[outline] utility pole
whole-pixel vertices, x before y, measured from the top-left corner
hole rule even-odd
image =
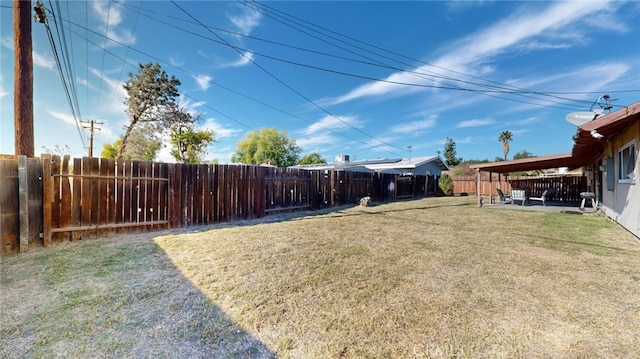
[[[100,128],[96,128],[95,129],[94,124],[98,124],[99,125],[104,124],[101,122],[97,122],[94,120],[90,120],[92,121],[83,121],[83,123],[90,123],[90,126],[82,126],[85,128],[89,128],[90,130],[90,141],[89,148],[88,157],[92,158],[93,156],[94,129],[100,130]]]
[[[33,114],[33,68],[32,45],[32,30],[31,1],[27,1],[13,0],[14,32],[14,63],[15,67],[14,78],[14,131],[15,155],[24,155],[28,157],[34,157],[34,137]]]

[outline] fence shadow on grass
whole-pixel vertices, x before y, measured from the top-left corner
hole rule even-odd
[[[148,357],[183,358],[275,358],[276,354],[257,338],[240,326],[188,279],[153,240],[153,233],[114,239],[68,243],[44,250],[36,250],[18,255],[3,255],[1,273],[3,303],[20,303],[21,310],[5,310],[0,313],[2,345],[0,345],[0,357],[7,358],[40,357]]]
[[[168,230],[164,233],[172,234],[197,233],[216,229],[249,226],[261,224],[272,223],[295,220],[309,220],[326,215],[331,214],[333,218],[381,214],[431,209],[449,207],[468,207],[475,206],[475,204],[464,203],[466,204],[435,205],[405,208],[395,208],[382,211],[377,211],[347,212],[347,210],[359,207],[359,204],[351,204],[310,211],[295,211],[270,215],[255,219],[244,220],[232,222],[200,226],[195,226]],[[377,202],[371,207],[376,207],[399,202]],[[413,199],[404,200],[401,202],[419,201],[425,198]],[[423,223],[439,225],[438,223],[425,221]]]

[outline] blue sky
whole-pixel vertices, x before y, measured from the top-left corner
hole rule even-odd
[[[640,2],[608,1],[530,2],[481,1],[345,2],[308,1],[302,2],[141,1],[45,2],[60,59],[68,58],[67,81],[81,120],[103,122],[95,135],[95,154],[122,135],[129,120],[125,111],[123,83],[139,63],[158,62],[166,72],[180,79],[181,104],[190,111],[203,113],[201,127],[215,130],[217,142],[210,147],[206,158],[227,163],[245,132],[266,127],[286,131],[303,149],[302,154],[318,152],[329,161],[344,153],[356,160],[427,156],[442,152],[447,136],[455,140],[458,158],[492,160],[503,155],[499,134],[506,129],[514,134],[509,158],[523,150],[539,156],[570,152],[576,128],[564,120],[567,113],[601,107],[596,102],[604,93],[612,97],[615,110],[640,100]],[[45,148],[69,146],[74,157],[86,156],[90,133],[74,120],[43,23],[33,23],[35,153],[39,154]],[[12,2],[3,0],[1,4],[0,79],[1,153],[14,153],[13,106],[13,49]],[[169,160],[167,147],[160,155],[160,160]]]

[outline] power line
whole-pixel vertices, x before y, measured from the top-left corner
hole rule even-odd
[[[374,60],[368,61],[363,61],[291,45],[247,35],[203,24],[209,31],[214,30],[293,49],[372,66],[413,74],[422,78],[435,78],[464,83],[485,88],[466,88],[458,86],[428,85],[428,84],[394,81],[356,74],[310,65],[257,52],[223,42],[177,26],[175,24],[157,19],[161,16],[186,23],[195,24],[180,18],[162,14],[149,10],[144,11],[156,16],[143,15],[155,21],[195,36],[220,44],[231,47],[238,51],[250,52],[254,55],[263,57],[297,66],[304,67],[336,74],[364,79],[371,81],[385,82],[399,85],[449,90],[473,92],[479,94],[509,101],[544,107],[568,110],[574,110],[582,107],[562,107],[546,104],[515,99],[496,95],[497,94],[508,94],[563,105],[566,101],[590,104],[590,101],[567,98],[559,98],[556,94],[573,94],[570,92],[546,92],[536,91],[500,84],[500,86],[494,85],[482,84],[460,79],[439,75],[431,71],[423,72],[403,69]],[[553,100],[536,97],[532,95],[561,99],[565,102],[560,102]],[[362,57],[362,55],[339,46],[339,48]],[[115,1],[118,5],[131,8],[123,3]],[[397,61],[383,55],[375,54],[393,61]],[[618,92],[639,92],[632,90],[623,90]],[[589,92],[572,92],[576,94],[585,94]],[[311,35],[307,32],[302,32],[320,40],[318,37]],[[484,81],[491,81],[475,77]],[[602,92],[590,92],[593,93],[599,94]],[[321,40],[335,46],[337,45]],[[412,65],[400,62],[408,66]],[[617,91],[607,91],[613,93]],[[432,66],[437,66],[426,63]]]
[[[237,49],[217,34],[208,28],[173,0],[169,0],[173,4],[187,15],[225,43],[236,51],[242,56],[252,63],[275,80],[293,92],[318,109],[349,127],[362,134],[380,143],[402,151],[406,150],[388,143],[373,136],[359,129],[335,115],[306,96],[288,84],[268,70],[254,61],[253,59]]]
[[[220,84],[213,81],[211,84],[239,96],[279,112],[296,119],[312,124],[315,123],[299,116],[295,115],[247,95]],[[141,54],[167,66],[172,67],[190,75],[195,77],[195,74],[182,68],[167,62],[145,52],[141,51],[129,46],[131,50]],[[204,107],[242,126],[251,130],[255,130],[255,129],[224,113],[206,104],[202,107]],[[136,65],[106,49],[88,39],[84,39],[89,43],[96,47],[101,49],[112,56],[122,61],[135,68],[137,67]],[[332,133],[343,137],[369,146],[368,143],[350,136],[330,129],[320,125],[320,127]],[[67,20],[68,23],[102,37],[105,36],[93,30],[84,28],[80,25],[72,21]],[[124,47],[128,46],[114,39],[109,38],[109,40]],[[200,102],[198,99],[184,93],[180,94],[195,101]],[[77,32],[71,30],[75,35],[82,36]],[[389,151],[385,151],[396,155],[397,153]]]
[[[525,94],[533,94],[541,96],[550,97],[565,101],[578,102],[585,104],[590,103],[590,101],[561,97],[556,95],[563,94],[571,94],[571,93],[535,91],[505,84],[460,72],[417,59],[406,56],[354,38],[310,22],[276,9],[264,3],[252,1],[252,8],[262,13],[271,18],[306,34],[308,33],[285,23],[265,13],[265,7],[270,14],[275,14],[282,18],[287,17],[323,30],[327,32],[390,54],[414,61],[423,65],[433,67],[467,77],[477,79],[486,82],[491,83],[496,85],[480,84],[441,75],[429,71],[434,77],[441,78],[453,81],[505,90],[494,92],[507,93],[538,99],[534,97],[528,96]],[[362,50],[390,60],[399,62],[405,65],[412,66],[408,64],[371,51],[360,46],[350,44],[335,37],[324,34],[311,28],[289,20],[291,22],[322,35]],[[479,91],[478,93],[512,101],[513,99],[492,95],[489,94],[495,91]],[[242,5],[249,6],[246,2],[241,2]],[[632,90],[628,92],[638,92],[639,90]],[[400,71],[409,72],[404,70],[400,69]],[[343,47],[338,46],[339,48],[344,49]],[[575,94],[583,92],[572,93]]]
[[[470,92],[505,100],[543,107],[554,108],[566,110],[574,110],[581,107],[562,107],[546,104],[515,99],[496,95],[497,94],[508,94],[564,105],[563,102],[531,96],[533,94],[540,96],[550,96],[549,93],[524,89],[510,88],[484,84],[438,75],[430,71],[426,73],[413,70],[408,70],[377,62],[369,62],[345,57],[290,45],[246,35],[210,26],[204,25],[209,31],[213,29],[255,40],[262,41],[298,50],[358,63],[412,74],[423,78],[432,77],[488,88],[468,88],[452,85],[448,86],[394,81],[325,68],[318,66],[310,65],[269,55],[226,43],[177,26],[171,23],[160,20],[156,17],[142,14],[155,21],[195,36],[220,44],[231,47],[238,51],[250,52],[254,55],[293,65],[350,77],[360,78],[365,80],[383,82],[405,86],[461,91]],[[147,10],[146,12],[193,24],[180,18],[160,14]],[[590,101],[565,98],[565,101],[581,102],[590,104]],[[120,5],[126,7],[128,6],[116,1]]]
[[[108,32],[109,30],[110,22],[111,4],[111,0],[108,1],[108,6],[106,20],[104,40],[104,44],[102,48],[103,50],[102,57],[102,61],[100,75],[99,91],[98,99],[102,99],[102,87],[104,79],[103,79],[105,59],[105,51],[107,47]]]
[[[62,82],[63,88],[75,122],[77,130],[82,142],[84,147],[86,147],[86,142],[84,137],[82,131],[78,114],[76,112],[66,77],[62,68],[55,41],[49,24],[48,18],[42,10],[42,14],[46,31],[56,64],[57,69]],[[41,3],[37,3],[36,7],[37,6],[44,10],[44,5]],[[48,9],[47,9],[50,13],[52,12]]]
[[[137,25],[140,13],[140,11],[138,11],[136,15],[135,21],[129,39],[128,45],[126,46],[124,58],[126,59],[128,55],[128,52],[131,46],[134,36],[133,37]],[[124,69],[124,65],[125,63],[123,61],[118,77],[118,82],[120,81]],[[109,103],[112,103],[116,93],[112,91],[112,95],[110,100]],[[140,5],[142,2],[142,0],[140,0]],[[139,9],[141,8],[140,6]]]

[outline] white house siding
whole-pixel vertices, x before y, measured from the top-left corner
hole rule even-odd
[[[619,149],[633,141],[635,148],[635,183],[619,183],[616,176],[615,186],[614,190],[607,190],[606,181],[607,172],[603,172],[602,180],[602,207],[605,214],[635,235],[640,238],[640,122],[637,122],[622,134],[613,138],[608,144],[603,155],[598,164],[605,167],[607,157],[614,157],[615,164],[614,169],[617,173],[619,164],[617,158]]]

